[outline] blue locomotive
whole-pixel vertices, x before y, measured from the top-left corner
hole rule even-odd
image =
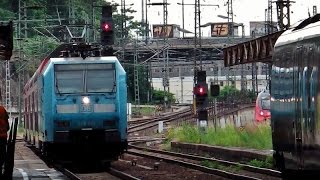
[[[319,70],[320,64],[320,13],[299,23],[283,33],[276,42],[273,58],[273,64],[271,78],[271,115],[272,135],[274,154],[274,160],[277,167],[285,174],[289,174],[292,172],[320,172],[320,116],[319,112],[320,94],[319,84],[320,76]]]
[[[63,57],[56,57],[58,53],[54,54],[43,60],[36,72],[24,87],[24,111],[25,139],[43,153],[48,156],[68,158],[84,158],[102,160],[109,162],[117,159],[120,154],[127,148],[127,96],[126,73],[116,57],[114,56],[103,56],[97,55],[93,57],[82,57],[77,51],[78,57],[68,54]]]

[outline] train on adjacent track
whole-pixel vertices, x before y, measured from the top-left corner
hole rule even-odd
[[[271,76],[271,116],[272,138],[273,144],[275,165],[285,174],[292,174],[290,172],[305,172],[309,173],[320,172],[320,116],[319,112],[320,104],[320,76],[319,70],[320,64],[320,13],[296,24],[282,34],[276,42],[273,57],[273,64]]]
[[[270,95],[268,90],[264,90],[260,92],[257,97],[255,107],[255,122],[263,122],[269,120],[270,120],[271,116],[270,109]]]
[[[33,145],[43,154],[47,156],[73,160],[81,159],[96,160],[102,160],[108,163],[117,159],[119,155],[125,151],[127,147],[127,92],[126,73],[119,61],[115,56],[101,56],[101,52],[90,45],[80,45],[64,44],[59,46],[56,50],[43,60],[39,67],[30,80],[25,85],[23,94],[24,102],[24,114],[25,140]]]

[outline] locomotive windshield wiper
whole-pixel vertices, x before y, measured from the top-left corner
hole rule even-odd
[[[57,82],[55,82],[55,86],[57,91],[60,96],[61,94],[61,93],[58,87]]]
[[[111,92],[115,92],[114,89],[115,91],[116,83],[114,81],[113,87],[111,91]]]
[[[111,93],[115,92],[115,89],[117,85],[116,86],[116,82],[113,82],[113,86],[111,91],[109,92]]]

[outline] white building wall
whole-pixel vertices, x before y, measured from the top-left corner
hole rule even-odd
[[[189,76],[190,77],[176,77],[170,78],[170,85],[169,90],[170,88],[170,93],[174,94],[177,101],[177,102],[181,103],[185,103],[192,104],[193,100],[193,77]],[[266,89],[267,83],[266,76],[264,75],[259,75],[257,76],[258,82],[258,91],[260,91],[264,89]],[[163,90],[162,78],[154,78],[152,79],[153,85],[153,87],[158,90]],[[219,76],[218,79],[218,84],[223,81],[223,86],[220,86],[221,89],[225,86],[227,85],[226,77],[224,76]],[[252,90],[252,86],[251,75],[249,75],[245,78],[247,78],[247,88],[248,90]],[[236,88],[240,90],[241,88],[241,77],[239,76],[235,76],[236,82]],[[210,82],[214,80],[214,76],[207,76],[207,82],[209,86]],[[229,81],[229,82],[231,86],[231,82]],[[229,77],[232,78],[232,76]],[[182,87],[181,85],[182,82]]]

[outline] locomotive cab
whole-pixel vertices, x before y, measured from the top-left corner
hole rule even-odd
[[[262,90],[258,95],[256,100],[255,111],[255,120],[256,122],[260,122],[270,120],[271,116],[270,109],[270,95],[268,91],[266,90]]]

